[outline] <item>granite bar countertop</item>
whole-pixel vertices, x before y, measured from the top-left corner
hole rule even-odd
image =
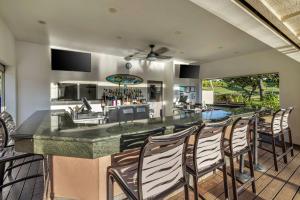
[[[230,115],[234,115],[238,116],[253,113],[253,110],[244,110],[242,111],[222,111],[218,115],[217,111],[212,113],[207,112],[200,114],[179,115],[159,118],[140,120],[136,120],[132,122],[114,123],[110,123],[101,125],[89,124],[77,124],[73,122],[71,116],[66,112],[62,110],[58,111],[53,111],[47,110],[37,111],[26,120],[21,125],[12,136],[15,141],[15,146],[17,151],[31,153],[62,156],[84,158],[98,158],[120,152],[120,138],[122,134],[132,134],[162,127],[166,127],[166,133],[172,133],[174,125],[182,125],[199,121],[209,121],[229,117]]]
[[[82,100],[52,100],[50,101],[51,105],[65,105],[78,104],[82,104]],[[100,104],[101,102],[100,98],[99,100],[89,100],[87,101],[91,104]]]

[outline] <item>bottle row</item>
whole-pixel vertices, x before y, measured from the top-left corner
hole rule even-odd
[[[102,96],[102,100],[104,100],[105,104],[111,106],[115,106],[119,105],[130,104],[139,103],[145,100],[145,98],[141,89],[135,88],[117,88],[113,89],[104,89],[103,92]]]

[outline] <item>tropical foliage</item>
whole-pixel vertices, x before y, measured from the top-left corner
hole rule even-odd
[[[273,73],[271,74],[266,74],[252,75],[240,77],[234,77],[219,79],[209,80],[205,80],[201,83],[204,90],[210,90],[214,91],[215,97],[215,103],[238,104],[244,104],[253,107],[264,107],[269,108],[276,109],[280,107],[279,102],[279,73]]]

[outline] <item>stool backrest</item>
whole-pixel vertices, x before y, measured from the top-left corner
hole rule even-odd
[[[121,135],[120,140],[120,151],[122,152],[125,150],[141,147],[142,147],[145,141],[149,136],[153,136],[164,135],[165,129],[167,128],[163,127],[161,128],[156,129],[149,131],[142,132],[131,134],[125,135]]]
[[[6,137],[7,135],[6,141],[7,139],[6,144],[9,145],[7,144],[12,144],[13,142],[12,137],[11,139],[11,134],[13,134],[14,133],[16,129],[16,125],[13,119],[13,118],[8,112],[4,111],[0,113],[0,121],[1,121],[5,131],[6,131]]]
[[[193,126],[200,126],[202,123],[202,121],[195,121],[197,122],[188,123],[190,124],[180,125],[175,125],[173,132],[176,133],[174,132],[178,132],[184,130]]]
[[[282,123],[283,116],[285,112],[285,110],[283,109],[279,109],[281,110],[276,111],[273,115],[271,126],[272,133],[275,134],[280,133],[282,129],[282,125],[281,127]]]
[[[0,122],[0,151],[4,149],[7,145],[7,131],[5,130],[5,126],[3,121],[1,119]]]
[[[186,161],[186,157],[185,155],[187,143],[190,135],[199,129],[195,126],[182,131],[169,135],[149,137],[146,141],[140,153],[140,156],[138,170],[138,191],[139,199],[147,199],[160,198],[168,193],[174,189],[178,189],[179,184],[182,188],[182,183],[186,181],[185,173]]]
[[[292,107],[288,107],[290,108],[287,108],[283,115],[282,120],[282,127],[283,131],[284,129],[288,129],[289,127],[289,121],[290,115],[294,108]]]
[[[194,169],[197,169],[199,173],[199,171],[206,169],[219,163],[219,162],[224,160],[224,147],[223,143],[225,132],[227,126],[231,120],[225,120],[225,121],[217,123],[210,124],[206,124],[201,126],[200,131],[198,131],[195,138],[194,149],[193,153],[194,153],[193,157]]]
[[[250,126],[252,122],[253,124],[253,117],[245,118],[241,118],[241,117],[237,119],[233,123],[230,136],[230,150],[232,154],[235,154],[240,152],[244,150],[249,147],[250,147],[249,143]]]

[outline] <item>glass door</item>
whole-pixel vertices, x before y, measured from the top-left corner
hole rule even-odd
[[[0,64],[0,112],[2,112],[4,110],[5,106],[5,94],[4,87],[5,89],[4,82],[5,84],[4,78],[5,78],[4,76],[5,70],[4,66]]]
[[[155,118],[162,117],[163,113],[163,82],[161,81],[156,81],[148,80],[147,83],[147,88],[148,97],[147,99],[150,106],[150,116],[151,118]]]

